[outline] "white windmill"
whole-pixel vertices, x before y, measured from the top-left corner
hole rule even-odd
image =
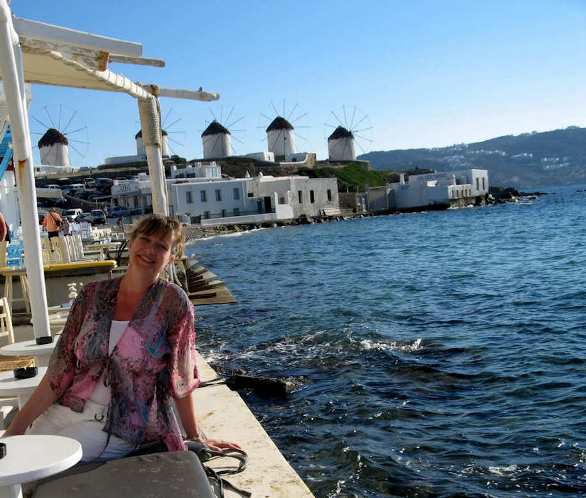
[[[331,114],[337,122],[337,125],[326,124],[327,127],[334,129],[328,137],[328,159],[333,162],[340,161],[356,161],[356,145],[364,152],[366,152],[360,142],[372,142],[363,133],[372,129],[367,115],[359,111],[357,107],[353,108],[352,113],[347,112],[345,106],[343,106],[340,114],[331,110]]]
[[[272,120],[267,116],[262,114],[260,115],[271,122],[265,129],[269,154],[273,153],[276,158],[282,158],[286,160],[297,153],[296,146],[296,137],[305,139],[296,132],[296,127],[301,128],[306,127],[298,125],[295,127],[292,123],[296,123],[308,114],[306,113],[293,117],[298,105],[297,103],[289,112],[286,112],[286,106],[284,99],[281,114],[272,103],[273,112],[278,115]]]
[[[207,160],[219,159],[233,156],[235,148],[232,143],[232,139],[242,144],[242,141],[234,136],[234,132],[242,132],[241,128],[237,130],[233,128],[235,124],[241,121],[244,117],[233,119],[234,107],[232,107],[224,119],[223,114],[223,108],[221,108],[219,117],[210,109],[213,119],[201,134],[203,153],[203,158]],[[225,127],[222,123],[226,123]]]
[[[201,134],[203,149],[203,158],[211,160],[228,157],[232,155],[231,135],[230,131],[216,120],[214,119]]]
[[[161,124],[161,151],[163,157],[169,157],[175,153],[169,142],[172,142],[177,146],[183,146],[182,143],[172,138],[170,135],[179,134],[185,134],[185,130],[175,130],[174,126],[182,120],[182,118],[177,118],[170,122],[170,118],[174,108],[170,108],[168,112],[162,117]],[[140,130],[135,134],[136,148],[136,155],[140,157],[146,158],[146,153],[142,135],[142,130]]]
[[[88,129],[77,111],[60,104],[52,106],[44,106],[43,109],[46,116],[43,120],[33,115],[30,116],[41,129],[32,133],[41,136],[37,143],[39,151],[41,165],[69,168],[71,164],[70,155],[70,149],[77,154],[78,158],[76,162],[85,158],[89,147]]]

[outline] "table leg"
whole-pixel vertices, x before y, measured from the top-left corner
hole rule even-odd
[[[12,276],[13,275],[9,274],[5,276],[4,291],[4,296],[7,300],[10,311],[12,314],[12,297],[13,293],[12,288]]]
[[[0,498],[23,498],[22,489],[20,483],[15,485],[7,486],[0,486]]]
[[[31,313],[30,304],[30,292],[28,284],[28,279],[26,273],[25,275],[21,275],[20,278],[21,292],[25,307],[27,313]]]
[[[49,365],[49,361],[51,356],[50,352],[49,354],[39,355],[35,356],[35,365],[38,367],[45,367]],[[54,337],[53,341],[58,339]]]

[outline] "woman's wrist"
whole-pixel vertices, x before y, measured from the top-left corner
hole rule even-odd
[[[195,434],[187,434],[186,439],[188,440],[204,442],[207,441],[207,438],[203,432],[203,431],[198,430]]]

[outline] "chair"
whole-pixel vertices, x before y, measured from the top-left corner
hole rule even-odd
[[[0,337],[8,337],[8,344],[15,343],[14,334],[12,322],[11,310],[6,297],[2,297],[0,300]]]

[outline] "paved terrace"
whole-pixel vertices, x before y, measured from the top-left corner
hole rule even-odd
[[[239,475],[228,476],[228,480],[235,485],[251,492],[254,498],[313,498],[313,494],[281,454],[278,449],[237,393],[232,391],[226,385],[215,385],[196,390],[198,420],[205,433],[221,439],[238,442],[248,454],[249,458],[247,469]],[[203,381],[212,380],[218,376],[202,357],[198,355],[198,364],[200,375]],[[32,325],[15,327],[15,340],[20,341],[34,339]],[[225,490],[226,498],[241,498],[235,492]],[[219,461],[216,466],[220,467],[223,462]],[[227,459],[230,465],[232,459]]]

